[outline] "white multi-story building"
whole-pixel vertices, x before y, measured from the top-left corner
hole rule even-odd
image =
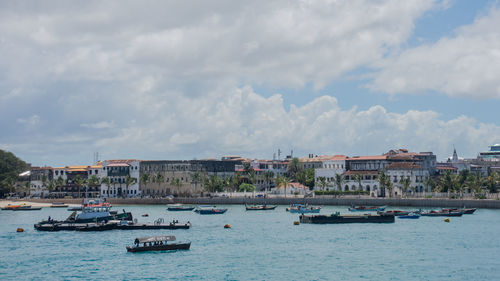
[[[430,176],[429,171],[421,166],[417,164],[411,163],[393,163],[386,167],[386,174],[389,178],[392,183],[393,187],[393,192],[395,196],[401,195],[405,193],[414,192],[418,193],[427,192],[431,192],[430,187],[425,187],[425,179]],[[410,181],[409,190],[405,190],[401,181],[407,177]]]
[[[328,184],[328,189],[332,189],[330,187],[335,185],[335,179],[337,174],[341,175],[345,173],[346,169],[346,161],[347,157],[343,155],[337,155],[333,156],[317,156],[313,158],[304,158],[300,161],[306,163],[310,162],[315,163],[320,163],[314,168],[315,185],[314,190],[321,190],[324,188],[320,186],[320,178],[324,178]]]
[[[102,162],[102,172],[100,175],[101,180],[106,177],[109,179],[109,184],[101,183],[101,197],[133,197],[140,196],[141,192],[139,188],[140,180],[140,170],[139,166],[140,162],[139,160],[132,159],[130,160],[106,160]],[[127,185],[127,176],[133,179],[133,182]]]

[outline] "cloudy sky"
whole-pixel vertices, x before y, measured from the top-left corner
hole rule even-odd
[[[473,157],[500,140],[500,7],[497,1],[434,1],[430,0],[400,1],[133,1],[10,1],[0,1],[0,148],[14,153],[34,165],[92,164],[93,152],[99,152],[101,159],[137,158],[142,159],[185,159],[218,158],[227,154],[270,159],[279,148],[286,155],[293,149],[295,156],[318,154],[372,155],[403,147],[413,151],[433,151],[441,161],[449,156],[455,146],[461,157]]]

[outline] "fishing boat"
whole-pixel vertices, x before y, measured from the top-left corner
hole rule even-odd
[[[259,205],[251,205],[245,204],[245,207],[247,211],[252,210],[273,210],[278,206],[276,205],[265,205],[267,204]]]
[[[179,204],[170,204],[168,205],[167,206],[167,210],[170,211],[191,211],[195,209],[195,207],[194,206]]]
[[[227,210],[228,209],[220,208],[216,208],[216,206],[198,206],[195,211],[197,213],[205,215],[208,214],[224,214]]]
[[[462,212],[444,211],[441,210],[437,211],[431,210],[433,211],[425,212],[421,212],[420,215],[423,216],[439,217],[443,216],[450,217],[458,217],[463,215],[463,213]]]
[[[355,223],[395,223],[395,216],[391,215],[370,214],[358,215],[342,215],[338,212],[328,215],[299,215],[300,223],[323,224],[332,224]]]
[[[385,211],[380,211],[376,213],[381,214],[388,215],[401,216],[407,215],[411,212],[410,211],[394,210],[389,210]]]
[[[462,212],[464,214],[472,214],[478,209],[474,208],[455,208],[447,209],[443,208],[442,211],[455,212]]]
[[[307,213],[319,213],[321,209],[321,207],[317,206],[311,206],[296,204],[298,205],[292,206],[287,210],[291,213],[298,213],[302,214]]]
[[[157,236],[140,238],[136,238],[134,242],[134,246],[130,247],[126,246],[127,252],[135,252],[156,251],[182,250],[190,250],[191,241],[169,243],[176,240],[175,236],[169,235],[171,236]]]
[[[67,208],[68,206],[67,204],[60,202],[53,202],[50,207],[53,208]]]
[[[33,207],[30,205],[24,205],[17,208],[14,208],[13,211],[29,211],[40,210],[43,208],[39,207]]]
[[[398,218],[403,219],[419,219],[421,215],[417,213],[410,213],[406,215],[402,215],[398,216]]]
[[[384,206],[352,206],[348,208],[349,211],[354,212],[361,212],[370,211],[379,212],[384,211],[386,207]]]

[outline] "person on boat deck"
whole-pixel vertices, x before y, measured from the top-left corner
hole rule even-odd
[[[48,217],[48,221],[50,224],[51,220],[51,216]]]

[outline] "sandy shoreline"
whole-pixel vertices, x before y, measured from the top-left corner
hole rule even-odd
[[[34,207],[49,207],[53,204],[52,203],[48,203],[32,202],[24,200],[17,201],[7,200],[0,200],[0,208],[3,208],[9,205],[9,204],[14,205],[24,204],[33,206]],[[79,206],[79,204],[66,204],[72,207],[77,206]]]

